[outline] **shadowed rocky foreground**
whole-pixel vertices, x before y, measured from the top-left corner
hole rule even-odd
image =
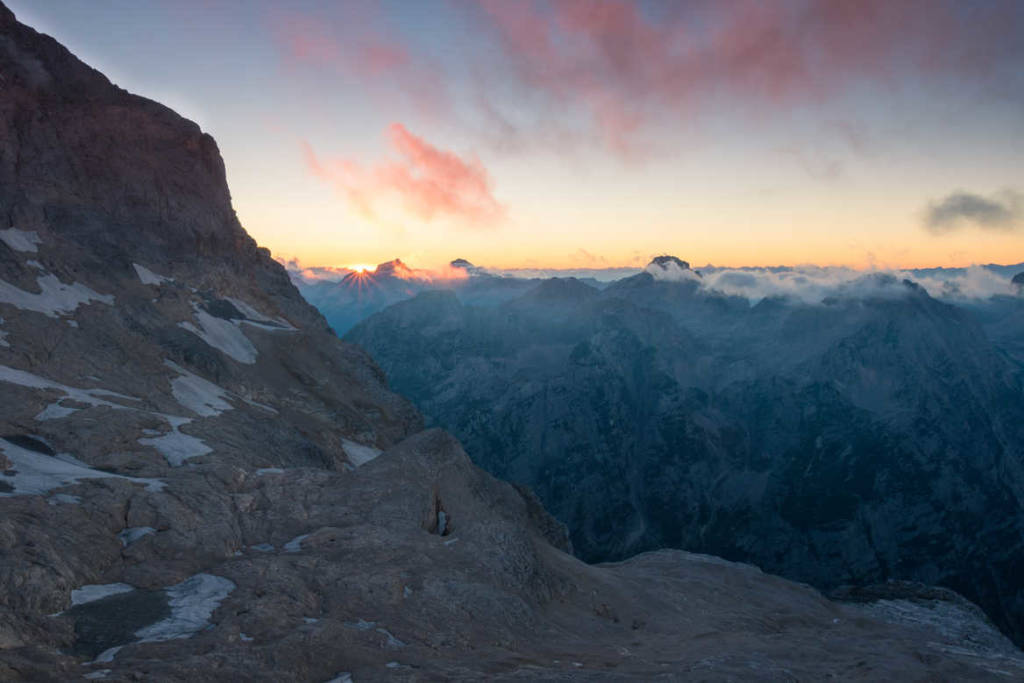
[[[0,4],[0,612],[0,680],[289,680],[585,679],[819,680],[823,679],[1010,680],[1024,676],[1024,657],[969,603],[947,591],[903,584],[850,593],[850,602],[831,602],[807,586],[763,574],[755,568],[677,551],[647,553],[621,563],[589,566],[569,555],[566,530],[546,514],[534,497],[475,468],[451,435],[428,429],[408,402],[389,391],[382,374],[365,352],[340,341],[291,285],[284,270],[244,232],[232,211],[222,162],[212,139],[169,109],[116,88],[52,40],[21,24]]]

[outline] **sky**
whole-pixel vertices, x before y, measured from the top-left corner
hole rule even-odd
[[[601,268],[644,265],[655,254],[670,253],[696,264],[734,266],[814,264],[860,268],[903,268],[1024,262],[1024,3],[1017,0],[700,0],[693,1],[457,0],[311,2],[255,0],[5,0],[21,21],[53,36],[120,86],[168,105],[215,137],[225,160],[234,205],[244,227],[276,256],[310,266],[373,264],[396,258],[419,268],[439,268],[457,256],[491,268]]]

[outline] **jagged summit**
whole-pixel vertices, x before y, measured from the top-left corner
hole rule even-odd
[[[701,274],[691,269],[688,262],[671,255],[662,255],[654,258],[646,267],[644,271],[660,281],[699,283],[702,278]]]
[[[493,277],[485,268],[477,266],[465,259],[461,258],[453,259],[449,264],[449,267],[457,271],[462,271],[468,276],[476,279],[485,278],[492,279]]]
[[[414,271],[410,268],[400,259],[396,259],[378,264],[373,274],[378,277],[395,277],[403,279],[408,279],[416,277]]]
[[[524,294],[523,299],[540,303],[569,303],[573,304],[596,298],[599,294],[598,290],[574,277],[565,278],[551,278],[541,281],[535,288]]]
[[[670,255],[661,255],[653,258],[647,267],[656,266],[664,269],[673,264],[684,270],[690,270],[690,264],[686,261],[682,260],[677,257]]]
[[[375,289],[388,286],[392,281],[407,281],[417,279],[416,273],[398,258],[378,264],[372,271],[359,270],[349,273],[337,283],[336,287],[344,288]]]

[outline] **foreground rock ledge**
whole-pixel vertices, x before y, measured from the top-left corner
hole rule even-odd
[[[1008,679],[1024,677],[1024,658],[968,603],[940,591],[879,591],[850,603],[830,602],[813,589],[710,557],[664,550],[612,565],[588,566],[568,555],[565,530],[542,510],[534,497],[476,469],[456,441],[442,431],[421,431],[422,419],[391,391],[367,354],[336,339],[321,317],[303,301],[278,265],[246,235],[232,212],[222,163],[213,140],[163,106],[119,90],[52,40],[22,25],[0,4],[0,466],[0,680],[219,680],[656,679]]]

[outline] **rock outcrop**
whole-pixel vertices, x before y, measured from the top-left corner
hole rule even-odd
[[[968,606],[942,596],[892,595],[862,604],[830,602],[813,589],[710,557],[665,550],[611,565],[589,566],[567,554],[565,532],[530,495],[477,469],[451,435],[422,428],[420,415],[390,389],[366,353],[335,338],[323,319],[295,290],[283,269],[242,230],[231,208],[224,170],[213,140],[170,110],[116,88],[52,40],[22,25],[0,4],[0,555],[0,679],[30,681],[105,680],[253,681],[624,678],[932,678],[963,679],[1024,675],[1024,658]]]

